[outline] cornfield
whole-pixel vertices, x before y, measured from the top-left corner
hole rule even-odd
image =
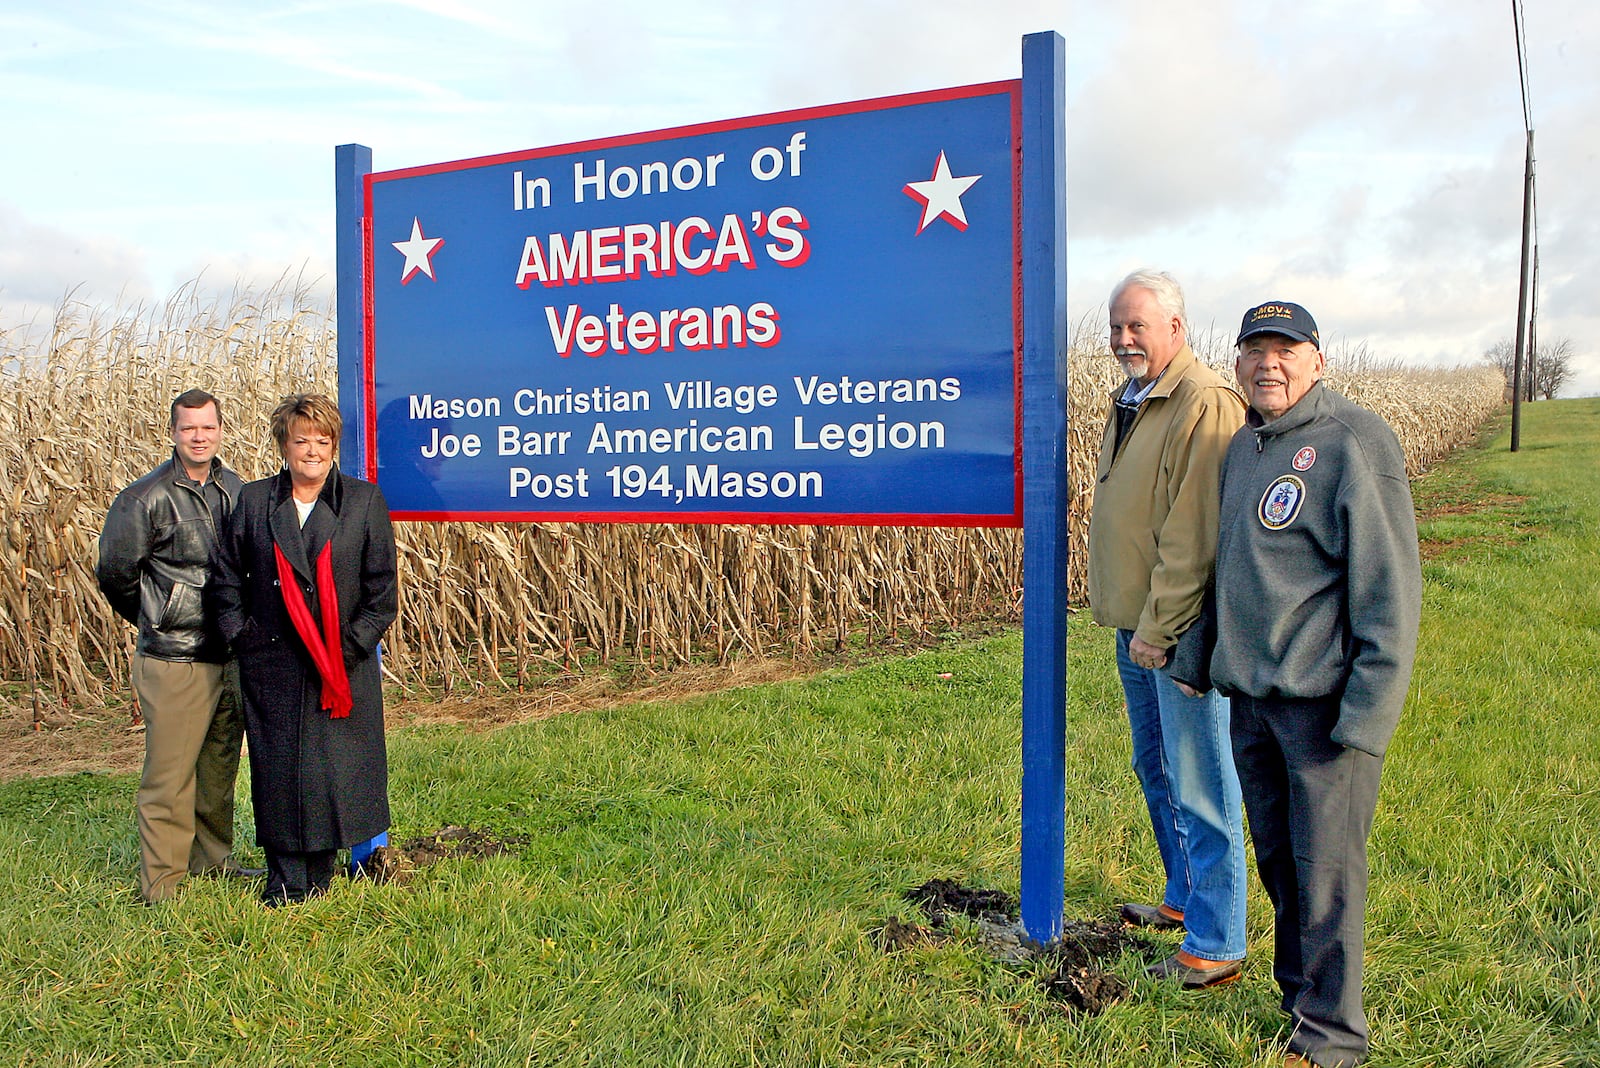
[[[386,639],[385,672],[407,689],[519,687],[536,678],[622,660],[672,664],[840,648],[855,636],[925,635],[978,619],[1016,619],[1020,605],[1021,537],[1016,530],[761,526],[400,523],[397,527],[402,592],[400,617]],[[287,281],[262,292],[239,291],[219,303],[190,286],[159,305],[112,313],[64,299],[48,327],[24,340],[0,330],[0,508],[0,679],[33,700],[96,705],[125,684],[134,633],[108,609],[94,581],[95,541],[115,493],[168,456],[167,407],[175,394],[198,385],[223,398],[224,458],[245,478],[261,477],[278,466],[265,415],[284,394],[301,391],[336,392],[332,317],[298,285]],[[1463,441],[1501,404],[1502,378],[1488,368],[1419,375],[1396,369],[1341,369],[1335,359],[1329,371],[1334,387],[1385,416],[1400,436],[1414,472]],[[1070,361],[1071,599],[1082,602],[1087,525],[1095,455],[1117,369],[1080,326]]]

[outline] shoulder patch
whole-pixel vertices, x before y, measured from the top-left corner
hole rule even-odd
[[[1297,516],[1305,496],[1305,485],[1297,476],[1284,475],[1273,482],[1264,493],[1258,508],[1258,516],[1263,526],[1270,530],[1280,529],[1290,524]]]
[[[1317,456],[1315,448],[1308,445],[1298,451],[1291,462],[1294,469],[1302,472],[1310,469],[1316,461]]]

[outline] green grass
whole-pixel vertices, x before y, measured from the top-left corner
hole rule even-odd
[[[337,883],[331,897],[291,910],[265,911],[240,885],[200,881],[160,908],[136,903],[132,777],[79,774],[0,787],[0,1063],[28,1065],[1109,1065],[1266,1065],[1282,1026],[1270,973],[1270,910],[1253,884],[1247,979],[1199,996],[1150,985],[1132,954],[1113,964],[1136,996],[1091,1019],[1053,1012],[1037,984],[1037,967],[997,962],[970,938],[886,956],[871,936],[890,914],[911,916],[900,892],[935,876],[1017,891],[1020,636],[1012,635],[789,683],[551,719],[486,733],[428,726],[390,737],[397,837],[462,823],[529,838],[518,855],[436,864],[407,886]],[[1600,1064],[1596,827],[1600,825],[1600,615],[1594,533],[1600,523],[1600,402],[1530,405],[1519,455],[1506,453],[1504,432],[1417,482],[1421,524],[1427,550],[1424,634],[1410,705],[1388,759],[1373,849],[1366,983],[1378,1066],[1576,1066]],[[1071,633],[1066,884],[1068,918],[1106,917],[1115,901],[1157,894],[1154,848],[1133,774],[1108,633],[1076,618]]]

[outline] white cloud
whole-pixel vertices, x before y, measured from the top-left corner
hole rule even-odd
[[[132,244],[113,238],[77,233],[34,221],[14,206],[0,201],[0,275],[8,301],[50,307],[75,288],[86,298],[110,300],[122,292],[137,298],[150,295],[145,254]]]

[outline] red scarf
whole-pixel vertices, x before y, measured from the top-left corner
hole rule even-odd
[[[328,710],[331,718],[347,718],[353,707],[353,696],[343,660],[337,597],[332,568],[331,542],[323,547],[316,564],[316,578],[322,625],[321,634],[317,630],[293,570],[280,548],[274,544],[278,576],[286,607],[296,631],[310,654],[322,680],[322,707]]]

